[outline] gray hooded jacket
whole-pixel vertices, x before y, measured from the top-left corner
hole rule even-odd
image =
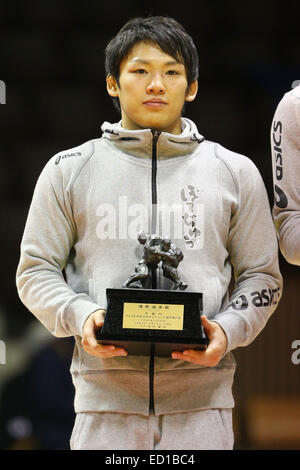
[[[17,285],[20,298],[30,311],[57,337],[75,336],[75,346],[71,369],[75,390],[75,411],[116,411],[149,414],[149,401],[153,401],[156,415],[207,408],[230,407],[234,405],[231,388],[235,369],[235,361],[231,351],[238,347],[248,345],[262,329],[277,305],[281,294],[281,277],[278,265],[278,247],[265,187],[257,168],[247,157],[232,152],[203,138],[192,121],[183,118],[181,135],[152,133],[150,129],[126,130],[119,124],[103,123],[102,137],[56,155],[47,163],[37,182],[21,245],[21,255],[17,273]],[[204,312],[209,319],[218,322],[226,333],[229,348],[217,367],[204,367],[169,357],[130,356],[100,359],[87,354],[81,346],[82,327],[88,316],[97,309],[106,307],[106,287],[118,287],[127,279],[142,256],[142,246],[137,243],[137,233],[141,230],[153,233],[153,228],[157,234],[169,236],[185,255],[178,269],[189,286],[187,290],[204,292]],[[160,276],[157,288],[169,289],[168,279]],[[232,273],[235,279],[232,295],[228,294]]]

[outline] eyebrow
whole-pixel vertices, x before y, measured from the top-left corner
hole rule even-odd
[[[151,62],[144,59],[140,58],[137,58],[133,59],[129,62],[138,63],[146,64],[146,65],[150,63]],[[182,65],[181,63],[175,60],[171,60],[164,63],[164,65]]]

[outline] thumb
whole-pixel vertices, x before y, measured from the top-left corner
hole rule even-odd
[[[94,315],[94,322],[96,326],[101,327],[103,325],[104,321],[105,314],[105,310],[101,309],[97,311],[96,311]]]
[[[204,330],[208,337],[209,336],[210,336],[213,331],[213,326],[210,321],[209,321],[205,315],[202,315],[201,318],[202,323]]]

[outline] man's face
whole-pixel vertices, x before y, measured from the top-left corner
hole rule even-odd
[[[108,75],[107,82],[107,88],[110,95],[119,97],[122,115],[122,126],[130,130],[148,128],[176,134],[181,133],[181,113],[185,101],[193,101],[197,93],[197,81],[193,82],[188,90],[187,78],[184,65],[178,62],[171,56],[162,51],[159,47],[151,43],[139,42],[133,48],[127,57],[120,63],[119,87],[114,77]]]

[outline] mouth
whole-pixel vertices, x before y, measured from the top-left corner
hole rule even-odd
[[[163,107],[167,104],[164,100],[157,98],[152,98],[142,103],[145,105],[154,108],[159,108]]]

